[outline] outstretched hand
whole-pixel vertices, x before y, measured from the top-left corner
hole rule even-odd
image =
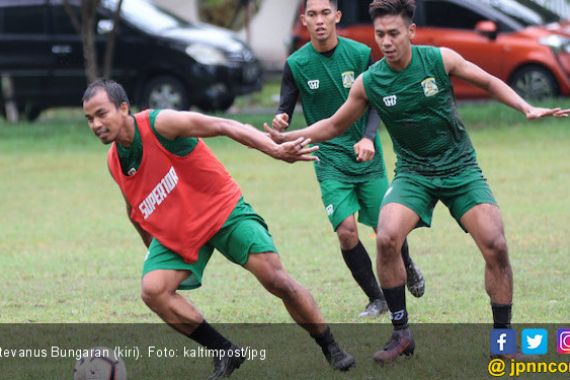
[[[292,141],[286,142],[279,144],[274,157],[275,158],[291,163],[298,161],[319,161],[318,157],[311,155],[314,151],[318,150],[318,146],[309,147],[308,145],[311,140],[302,137]]]
[[[570,109],[552,108],[553,109],[536,107],[532,107],[526,111],[525,115],[528,120],[533,120],[538,119],[544,117],[548,117],[550,116],[559,118],[564,117],[568,117],[570,113]]]

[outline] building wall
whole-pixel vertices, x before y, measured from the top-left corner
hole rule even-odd
[[[251,26],[251,45],[258,56],[263,62],[264,66],[269,69],[282,69],[286,59],[290,34],[296,15],[298,1],[294,0],[264,0],[260,10],[254,19]]]

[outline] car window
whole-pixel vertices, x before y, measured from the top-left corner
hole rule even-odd
[[[551,22],[555,22],[559,21],[559,17],[555,14],[537,4],[530,5],[526,0],[481,0],[482,2],[492,7],[496,10],[514,19],[518,22],[525,26],[538,25],[544,25]]]
[[[437,27],[473,30],[479,21],[486,20],[483,16],[471,10],[453,3],[445,1],[428,1],[424,3],[425,15],[425,25],[429,27]]]
[[[52,9],[52,14],[54,26],[54,30],[56,34],[78,34],[71,21],[70,17],[65,10],[63,6],[53,6]],[[81,13],[78,8],[78,7],[71,5],[71,10],[76,16],[79,21],[81,18]]]
[[[1,15],[0,28],[0,32],[3,34],[43,34],[46,28],[46,8],[41,6],[18,6],[14,7],[4,7]]]
[[[516,0],[521,4],[529,8],[538,13],[542,16],[543,20],[547,22],[559,22],[564,14],[568,14],[568,10],[570,6],[569,2],[564,3],[560,1],[556,1],[548,0],[544,1],[532,0]],[[548,4],[550,8],[545,7]]]
[[[159,7],[152,3],[144,0],[123,0],[121,11],[122,16],[131,24],[147,32],[153,33],[169,29],[184,27],[189,26],[188,22]],[[113,10],[116,8],[117,0],[103,0],[101,3],[105,8]]]
[[[52,6],[52,14],[54,27],[54,31],[56,34],[69,35],[69,34],[76,35],[78,34],[72,23],[71,19],[64,7],[61,4],[56,6]],[[74,4],[70,4],[70,9],[75,15],[80,22],[81,19],[81,11],[78,6]],[[95,25],[99,25],[99,23],[102,19],[106,20],[110,23],[109,26],[112,26],[112,22],[109,17],[107,17],[98,13],[95,21]],[[122,35],[132,34],[131,29],[124,25],[120,25],[121,36]],[[104,33],[98,32],[98,34],[106,34]]]

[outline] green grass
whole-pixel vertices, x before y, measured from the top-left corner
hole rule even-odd
[[[0,322],[157,322],[158,318],[139,299],[140,273],[145,252],[143,244],[127,219],[122,199],[106,168],[106,149],[88,130],[80,112],[50,113],[35,124],[0,125],[0,266],[3,272],[0,302]],[[499,105],[467,105],[459,110],[465,118],[482,167],[502,208],[515,276],[514,322],[568,323],[570,304],[565,280],[569,278],[570,175],[570,126],[567,120],[548,120],[526,123],[520,115]],[[360,322],[356,316],[366,302],[343,263],[336,238],[327,221],[311,165],[306,163],[290,165],[279,162],[224,138],[215,138],[207,141],[241,186],[246,198],[267,221],[286,267],[293,276],[310,289],[329,322]],[[440,204],[434,215],[433,228],[414,231],[410,238],[411,254],[424,272],[427,282],[426,295],[419,300],[408,296],[411,322],[490,322],[491,315],[483,285],[483,260],[469,236],[462,232]],[[211,322],[289,322],[290,318],[278,300],[264,291],[250,274],[216,254],[208,265],[202,289],[183,293],[196,303]],[[382,132],[386,161],[391,175],[394,159],[389,138]],[[259,127],[262,121],[270,121],[270,115],[232,115]],[[373,256],[374,240],[369,230],[360,228],[362,239]],[[295,126],[302,126],[302,115],[296,115]],[[385,316],[380,323],[389,324]]]
[[[237,110],[250,107],[259,107],[273,109],[277,109],[280,90],[280,81],[270,79],[264,83],[262,90],[251,94],[237,97],[233,107]]]

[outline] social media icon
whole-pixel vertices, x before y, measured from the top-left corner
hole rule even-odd
[[[543,355],[547,353],[548,349],[548,332],[544,329],[523,329],[521,337],[521,342],[522,350],[523,354],[538,355]]]
[[[516,332],[512,329],[494,329],[491,331],[490,342],[490,351],[491,355],[495,355],[514,354],[516,351]]]
[[[562,329],[558,330],[557,338],[558,336],[557,343],[557,352],[560,354],[570,354],[570,329],[566,328]]]

